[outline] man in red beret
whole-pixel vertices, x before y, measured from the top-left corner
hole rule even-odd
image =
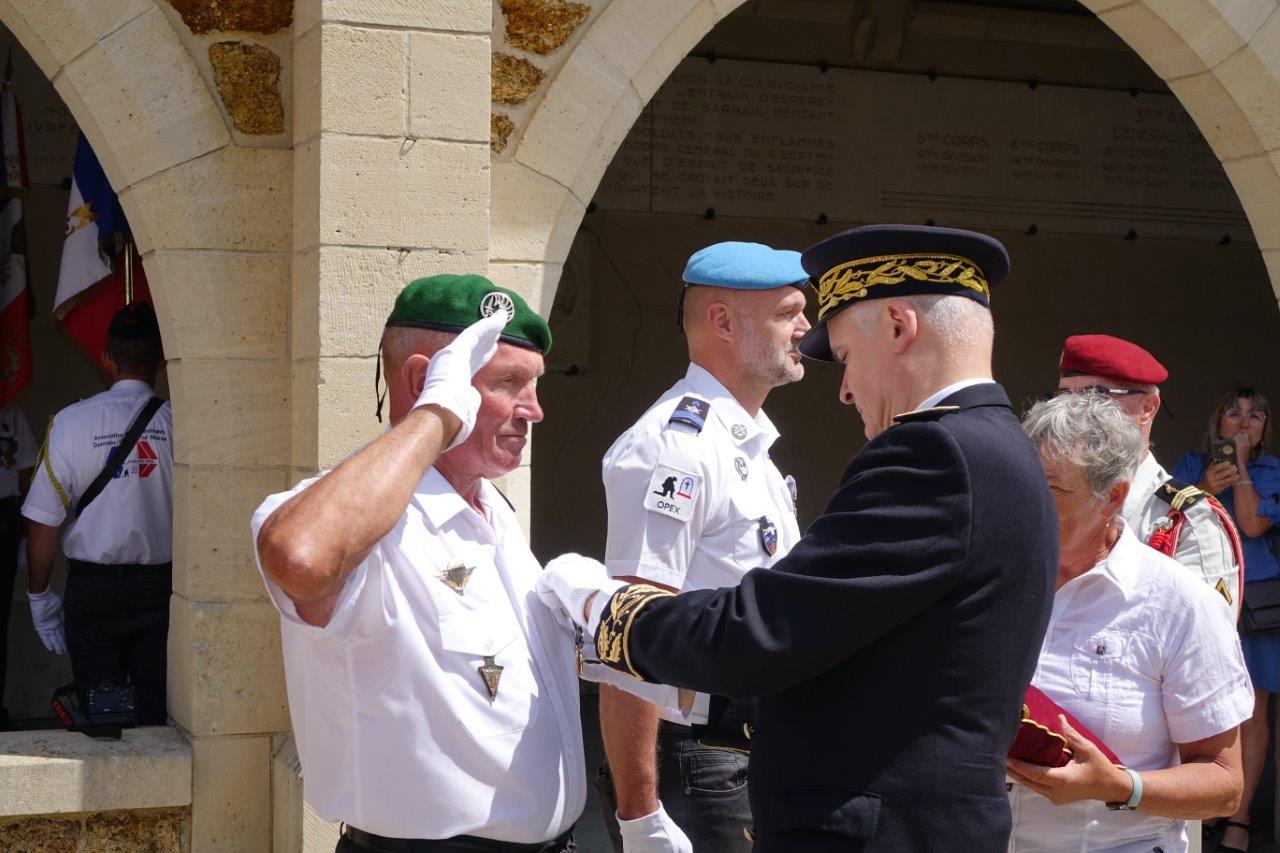
[[[1216,512],[1208,495],[1172,479],[1148,449],[1134,476],[1121,515],[1127,525],[1144,541],[1167,553],[1200,576],[1238,612],[1242,566],[1224,516]],[[1162,404],[1158,386],[1168,378],[1168,371],[1151,353],[1131,342],[1107,335],[1079,335],[1066,338],[1061,357],[1058,391],[1070,393],[1096,393],[1108,395],[1135,422],[1149,448],[1152,423]]]

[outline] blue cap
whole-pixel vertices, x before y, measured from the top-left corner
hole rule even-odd
[[[984,234],[953,228],[905,225],[870,225],[836,234],[804,251],[802,263],[817,285],[819,311],[817,323],[799,344],[800,353],[817,360],[835,361],[830,349],[827,324],[831,317],[855,303],[873,299],[930,294],[963,296],[990,307],[990,290],[1007,276],[1011,267],[1008,253],[1000,242]]]
[[[777,250],[763,244],[742,242],[724,242],[709,246],[697,252],[690,258],[683,274],[683,281],[688,285],[705,285],[741,290],[762,290],[791,286],[804,289],[810,278],[801,263],[801,254],[795,251]]]

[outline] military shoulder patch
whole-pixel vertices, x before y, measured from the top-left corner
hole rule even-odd
[[[697,397],[685,396],[678,403],[668,421],[668,425],[673,424],[680,424],[692,427],[696,431],[700,433],[705,426],[706,419],[710,411],[710,403]]]
[[[1171,479],[1163,484],[1156,490],[1155,495],[1176,510],[1183,510],[1196,504],[1205,498],[1207,494],[1196,487]]]
[[[892,421],[897,424],[936,420],[946,415],[962,410],[957,406],[939,406],[896,415]]]
[[[702,476],[658,463],[655,467],[642,504],[647,510],[665,515],[687,523],[692,515],[692,511],[698,499],[702,486]]]

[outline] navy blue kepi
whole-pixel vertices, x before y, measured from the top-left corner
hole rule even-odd
[[[830,349],[827,324],[831,317],[855,303],[871,299],[932,294],[965,296],[989,307],[990,289],[1009,275],[1010,259],[1002,243],[987,235],[961,229],[905,225],[872,225],[845,231],[808,248],[802,255],[802,265],[816,284],[819,312],[816,324],[798,345],[803,355],[817,360],[836,361]]]

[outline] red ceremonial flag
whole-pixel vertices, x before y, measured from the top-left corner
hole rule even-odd
[[[9,191],[0,201],[0,407],[8,406],[32,378],[30,334],[30,319],[33,305],[26,272],[26,246],[21,197],[17,191],[28,186],[25,152],[21,115],[11,84],[11,59],[0,99],[0,149],[5,167],[4,187]]]
[[[110,275],[87,288],[78,295],[58,320],[64,329],[105,374],[102,354],[106,347],[107,329],[116,312],[126,305],[125,270],[124,251],[132,252],[133,302],[152,302],[140,257],[131,243],[112,259]]]

